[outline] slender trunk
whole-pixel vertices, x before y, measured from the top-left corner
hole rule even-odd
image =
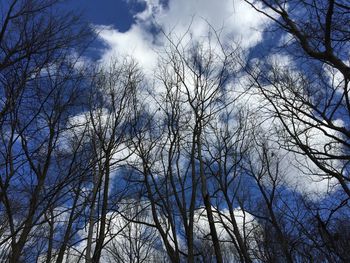
[[[24,226],[18,241],[12,244],[12,252],[10,257],[9,260],[10,263],[16,263],[20,262],[20,258],[22,253],[22,251],[28,238],[28,236],[33,226],[33,221],[39,196],[39,192],[40,193],[44,183],[44,181],[42,177],[40,181],[39,179],[38,185],[35,188],[33,195],[30,201],[30,205],[28,214],[24,224]]]
[[[244,260],[243,262],[251,263],[252,261],[250,257],[248,252],[247,247],[244,242],[239,229],[236,219],[234,215],[234,209],[231,203],[227,194],[227,192],[225,192],[224,195],[227,203],[231,221],[233,228],[233,232],[239,247],[239,253],[243,255],[242,256]]]
[[[50,208],[50,217],[49,222],[50,228],[48,242],[48,250],[46,259],[46,263],[50,263],[52,259],[53,240],[54,232],[54,215],[53,210],[54,209]]]
[[[180,257],[178,251],[175,251],[174,249],[169,242],[168,239],[167,233],[163,230],[161,223],[158,218],[157,209],[155,204],[156,204],[154,199],[151,187],[149,183],[148,176],[151,176],[148,171],[147,162],[143,159],[143,170],[147,192],[147,195],[150,201],[151,205],[151,210],[153,219],[157,229],[162,239],[168,255],[171,261],[172,262],[176,263],[180,263]]]
[[[73,223],[76,218],[76,216],[74,215],[78,200],[79,200],[80,192],[81,188],[79,187],[81,186],[79,183],[78,188],[78,190],[74,199],[72,207],[72,210],[69,218],[67,227],[64,235],[63,242],[59,250],[59,252],[57,258],[56,263],[61,263],[63,262],[64,254],[66,250],[71,234],[71,230],[73,225]]]
[[[101,180],[101,173],[100,168],[96,176],[95,174],[95,179],[92,196],[89,214],[89,218],[88,222],[89,228],[88,226],[87,244],[85,254],[85,259],[87,263],[92,263],[91,255],[92,247],[92,240],[94,224],[95,204],[98,191],[100,186]]]
[[[272,206],[272,202],[268,197],[263,187],[258,179],[257,180],[256,178],[259,189],[262,194],[264,199],[267,206],[273,228],[275,229],[277,233],[277,237],[279,241],[287,263],[293,263],[293,260],[288,248],[288,242],[285,237],[280,227],[276,217]]]
[[[99,235],[97,240],[93,258],[92,257],[93,262],[99,262],[101,255],[105,238],[106,232],[107,215],[108,207],[108,202],[109,182],[110,167],[109,160],[110,158],[108,154],[106,157],[105,170],[104,183],[103,196],[101,214],[100,228]]]
[[[215,223],[212,209],[211,204],[210,196],[207,189],[207,183],[204,171],[204,165],[202,157],[202,152],[201,133],[201,129],[200,126],[197,134],[198,154],[198,158],[200,163],[199,167],[200,171],[201,185],[202,195],[207,215],[211,235],[217,262],[222,263],[223,261],[219,240],[215,226]]]
[[[187,258],[189,263],[193,263],[194,261],[194,239],[193,235],[194,225],[194,214],[196,198],[196,191],[197,187],[196,178],[196,166],[195,161],[196,139],[196,135],[197,134],[193,133],[192,141],[191,156],[191,170],[192,188],[192,192],[190,206],[188,225],[187,232],[186,231],[187,238],[188,254],[188,258]]]
[[[47,156],[42,171],[39,164],[36,168],[28,151],[27,141],[22,136],[22,145],[26,156],[32,168],[36,174],[38,182],[33,192],[30,202],[28,214],[24,223],[23,229],[17,242],[13,242],[12,247],[12,252],[8,262],[12,263],[16,263],[20,261],[21,254],[24,247],[28,238],[28,236],[33,227],[33,222],[39,200],[39,197],[44,186],[45,181],[49,168],[51,161],[51,156],[54,146],[55,130],[52,125],[50,128],[50,133],[48,141]]]

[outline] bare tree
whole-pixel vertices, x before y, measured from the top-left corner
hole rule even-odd
[[[218,208],[222,207],[228,209],[228,215],[219,211],[217,211],[220,223],[225,229],[229,237],[229,241],[233,244],[239,259],[242,262],[252,262],[252,256],[250,252],[249,231],[246,232],[245,219],[243,217],[243,225],[239,224],[237,218],[237,211],[239,215],[245,208],[243,205],[238,208],[235,206],[242,190],[242,181],[246,175],[242,163],[246,157],[250,142],[249,138],[250,130],[249,119],[242,106],[238,105],[231,101],[231,104],[221,111],[216,121],[211,121],[208,125],[207,134],[212,134],[212,136],[208,136],[205,142],[205,150],[207,153],[205,160],[207,173],[214,187],[215,198]],[[238,93],[236,97],[243,95]]]
[[[199,251],[195,241],[195,217],[196,211],[204,206],[209,229],[208,242],[213,245],[216,260],[222,263],[221,246],[215,223],[213,193],[218,190],[212,187],[212,177],[207,166],[214,165],[215,161],[207,160],[207,139],[212,129],[211,123],[232,103],[228,95],[227,84],[232,72],[232,63],[233,54],[224,51],[219,43],[212,39],[203,37],[211,43],[206,46],[192,40],[188,42],[182,41],[176,42],[169,37],[169,45],[160,61],[159,75],[157,74],[156,90],[150,96],[157,106],[151,107],[145,126],[135,132],[133,150],[138,157],[139,162],[134,163],[134,167],[143,177],[145,196],[149,201],[152,208],[153,221],[164,243],[171,261],[178,262],[184,257],[190,262],[195,261],[203,251]],[[186,239],[186,247],[182,249],[181,238]],[[239,231],[236,225],[236,234],[240,237]],[[246,257],[249,263],[249,256],[246,252]],[[242,248],[245,242],[241,240]]]
[[[349,48],[349,12],[350,6],[347,1],[339,0],[312,1],[304,0],[290,0],[286,1],[274,0],[270,1],[264,0],[253,1],[247,0],[243,0],[251,5],[254,9],[272,19],[278,26],[291,35],[298,42],[298,47],[302,49],[309,58],[323,62],[340,71],[348,83],[350,76],[350,67],[344,60],[348,59],[347,51]],[[346,84],[343,89],[348,89]]]
[[[151,218],[148,204],[134,198],[124,199],[120,208],[119,209],[119,214],[112,220],[114,225],[114,230],[111,234],[118,232],[109,243],[106,247],[106,249],[111,256],[111,260],[118,262],[125,262],[125,261],[138,263],[147,262],[164,262],[161,259],[161,255],[166,253],[162,251],[159,237],[156,229],[150,225],[142,224],[142,222],[147,222],[151,224]]]
[[[92,90],[90,98],[90,109],[86,116],[91,144],[91,149],[95,155],[96,165],[93,169],[93,183],[90,200],[89,228],[88,232],[86,252],[86,260],[95,262],[99,261],[104,244],[108,226],[107,214],[110,208],[110,198],[112,198],[115,205],[122,196],[123,190],[118,189],[119,196],[109,194],[110,190],[110,178],[112,173],[114,173],[119,163],[128,158],[127,150],[130,128],[132,126],[134,103],[133,98],[134,98],[141,80],[141,76],[136,64],[125,60],[124,62],[112,61],[110,67],[98,69],[97,73],[92,80]],[[95,246],[92,258],[91,257],[93,237],[93,232],[98,229],[95,239]]]
[[[178,38],[165,34],[167,46],[159,55],[159,64],[151,85],[145,79],[136,63],[129,58],[95,66],[78,63],[89,31],[79,25],[79,19],[61,11],[57,0],[11,0],[1,3],[0,49],[0,260],[12,262],[57,262],[74,261],[99,262],[105,260],[121,262],[235,262],[349,262],[349,172],[350,102],[348,88],[350,72],[347,62],[349,43],[349,22],[350,7],[346,1],[273,0],[245,1],[258,11],[266,15],[294,39],[283,47],[297,55],[288,54],[290,65],[282,64],[279,56],[256,59],[251,64],[243,60],[239,48],[232,49],[221,43],[218,33],[213,30],[199,41],[194,41],[188,33]],[[292,186],[285,180],[292,164],[284,164],[283,155],[303,156],[293,177],[307,175],[329,184],[324,194],[315,197]],[[247,102],[251,95],[255,104],[253,113]],[[304,62],[300,67],[293,67],[293,58],[295,63]]]
[[[48,250],[52,251],[53,241],[52,237],[54,228],[52,222],[52,216],[46,213],[46,209],[52,213],[55,206],[65,185],[62,181],[68,174],[58,172],[56,168],[63,159],[58,146],[61,136],[64,131],[64,123],[73,109],[81,83],[82,76],[75,67],[75,62],[72,58],[73,47],[78,55],[85,44],[83,40],[88,36],[88,31],[79,25],[78,17],[63,12],[57,7],[58,1],[3,1],[1,5],[0,44],[0,78],[1,108],[0,112],[1,134],[1,162],[0,201],[3,214],[7,219],[8,229],[1,243],[1,247],[8,245],[7,255],[10,262],[18,262],[23,254],[23,259],[32,260],[29,250],[23,253],[30,240],[34,237],[33,231],[43,224],[51,225],[49,232]]]
[[[27,84],[28,89],[24,91],[20,99],[21,103],[17,105],[15,111],[11,112],[12,128],[7,130],[11,135],[8,141],[6,130],[9,126],[3,125],[3,142],[8,145],[7,159],[4,165],[10,168],[3,179],[2,188],[2,200],[10,225],[11,251],[11,260],[17,262],[36,224],[41,224],[42,217],[46,215],[46,209],[51,210],[60,202],[62,192],[69,181],[74,181],[73,174],[78,172],[70,170],[62,172],[57,168],[70,158],[74,158],[77,152],[73,151],[69,157],[61,153],[60,145],[62,137],[65,131],[64,126],[76,99],[80,88],[80,81],[74,78],[70,80],[66,72],[56,72],[53,77],[53,70],[49,69],[46,76]],[[67,182],[68,176],[72,176]]]
[[[278,26],[291,35],[295,40],[292,44],[297,52],[304,51],[304,61],[307,67],[301,67],[297,70],[272,63],[268,70],[256,71],[250,74],[262,93],[272,106],[277,116],[281,122],[291,143],[295,145],[290,149],[308,156],[317,167],[324,172],[325,177],[329,176],[336,179],[348,196],[350,196],[348,170],[349,157],[348,152],[348,146],[349,131],[347,125],[349,113],[349,98],[348,87],[350,67],[345,63],[348,47],[349,29],[349,5],[343,1],[322,1],[314,2],[298,0],[294,1],[259,1],[265,9],[261,8],[255,3],[247,1],[251,6],[274,20]],[[324,144],[315,143],[312,139],[316,133],[323,135]],[[267,10],[271,11],[274,15],[269,14]]]

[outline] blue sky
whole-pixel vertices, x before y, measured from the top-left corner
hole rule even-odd
[[[114,0],[75,0],[67,2],[67,6],[68,8],[82,13],[84,19],[91,23],[97,24],[108,25],[113,25],[117,29],[122,32],[127,31],[134,22],[133,14],[143,11],[145,7],[145,3],[138,1]]]

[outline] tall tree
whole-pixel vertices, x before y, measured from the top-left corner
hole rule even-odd
[[[31,260],[29,253],[23,253],[28,242],[32,236],[32,232],[46,214],[46,209],[52,210],[59,197],[64,185],[61,180],[68,174],[57,172],[57,164],[62,161],[59,151],[59,143],[68,116],[76,110],[74,106],[83,77],[77,69],[72,54],[73,48],[78,55],[84,47],[88,34],[88,30],[79,24],[79,19],[74,15],[65,13],[58,7],[59,1],[22,1],[15,0],[1,2],[0,43],[0,92],[2,101],[0,110],[1,156],[0,205],[8,223],[8,230],[1,242],[5,246],[10,243],[8,252],[9,262],[18,262],[22,257]],[[53,177],[53,173],[57,175],[56,181]]]

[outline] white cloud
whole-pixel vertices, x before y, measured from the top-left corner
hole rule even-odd
[[[230,240],[230,236],[226,229],[232,230],[232,224],[228,218],[230,218],[229,211],[225,209],[221,211],[216,209],[215,207],[212,207],[215,224],[218,234],[220,241],[225,241]],[[255,228],[258,224],[253,216],[247,212],[243,212],[242,210],[237,208],[233,211],[235,220],[240,231],[240,235],[244,235],[244,232],[249,232]],[[198,237],[202,238],[210,233],[209,223],[208,221],[207,214],[205,208],[201,208],[196,211],[194,220],[195,222],[195,226]],[[225,229],[225,225],[227,226]]]
[[[94,28],[99,35],[99,38],[106,44],[108,48],[104,52],[100,61],[107,64],[111,59],[122,56],[130,56],[136,59],[136,60],[141,66],[149,68],[156,65],[157,57],[154,48],[153,40],[153,36],[143,29],[143,27],[137,25],[133,25],[128,32],[122,33],[113,28],[109,26],[94,26]]]
[[[197,40],[207,36],[210,28],[216,29],[222,41],[239,42],[242,48],[246,49],[252,47],[262,40],[262,32],[268,23],[267,18],[258,13],[247,4],[242,1],[223,0],[219,2],[210,0],[170,0],[167,8],[164,8],[160,0],[146,0],[146,9],[142,12],[135,15],[135,22],[128,31],[122,33],[110,26],[102,25],[98,25],[94,26],[95,30],[99,33],[99,37],[108,47],[103,54],[102,58],[102,62],[107,61],[112,57],[117,55],[132,56],[146,69],[151,70],[156,66],[157,58],[157,53],[162,51],[162,46],[166,41],[164,33],[169,34],[176,40],[182,39],[184,43],[191,38]],[[162,32],[150,32],[155,28],[162,28]]]
[[[215,226],[219,240],[220,240],[222,249],[226,244],[226,258],[225,262],[238,262],[239,258],[235,247],[232,243],[232,236],[234,236],[232,223],[229,211],[225,209],[223,210],[218,210],[212,207],[213,211],[213,215],[215,222]],[[247,246],[250,251],[257,250],[257,245],[254,236],[255,231],[260,228],[260,227],[256,219],[252,215],[237,208],[233,212],[236,223],[240,233],[243,239],[247,241]],[[210,233],[210,229],[206,211],[204,208],[199,208],[196,212],[194,217],[195,239],[200,243],[196,245],[201,244],[205,246],[205,241],[208,241],[208,237]],[[202,251],[208,250],[208,247],[203,247]]]

